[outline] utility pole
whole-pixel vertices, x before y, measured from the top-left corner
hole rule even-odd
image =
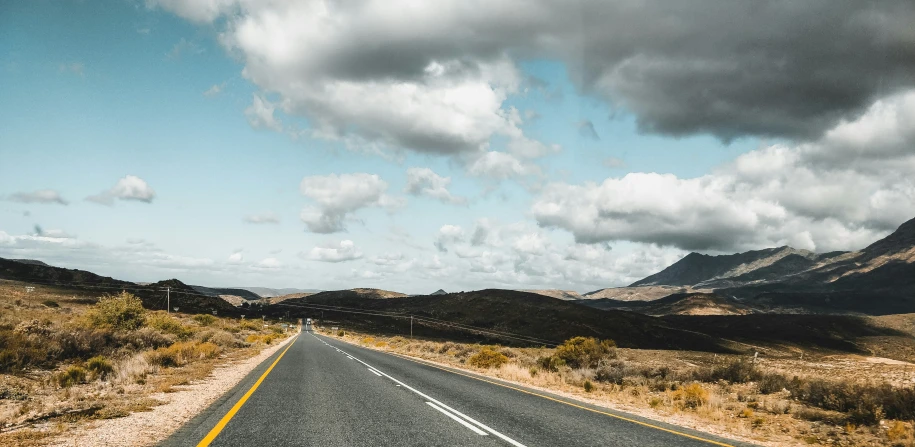
[[[167,313],[170,313],[170,287],[167,287]]]
[[[411,314],[410,327],[410,337],[412,340],[413,336],[413,317]]]

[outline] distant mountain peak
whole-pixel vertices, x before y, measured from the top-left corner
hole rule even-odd
[[[438,290],[430,294],[431,295],[446,295],[447,293],[442,289],[438,289]]]

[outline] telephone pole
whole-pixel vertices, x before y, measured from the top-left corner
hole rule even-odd
[[[412,340],[413,336],[413,316],[411,316],[410,325],[410,337]]]
[[[167,313],[170,313],[170,287],[167,287]]]

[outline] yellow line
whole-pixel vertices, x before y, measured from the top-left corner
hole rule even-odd
[[[271,365],[253,385],[214,427],[197,445],[197,447],[205,447],[212,443],[227,424],[241,408],[248,399],[255,391],[285,354],[297,340],[293,339],[289,344]],[[295,338],[299,337],[296,334]]]
[[[485,379],[456,371],[423,361],[399,354],[387,352],[389,354],[414,362],[473,379],[507,388],[553,401],[588,411],[604,415],[632,423],[700,441],[723,447],[734,447],[733,445],[723,443],[677,431],[614,414],[579,405],[509,385]]]

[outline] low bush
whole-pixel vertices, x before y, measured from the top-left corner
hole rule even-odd
[[[713,383],[722,380],[732,383],[746,383],[756,381],[762,378],[763,374],[750,360],[744,359],[739,359],[722,365],[718,365],[713,367],[696,371],[694,375],[694,380]]]
[[[136,330],[143,326],[145,322],[146,311],[143,307],[142,302],[139,298],[123,290],[120,294],[105,296],[100,299],[86,315],[91,324],[95,327],[100,328],[111,328],[123,330]]]
[[[575,337],[565,341],[561,346],[557,347],[553,356],[563,360],[565,364],[573,368],[594,368],[599,367],[602,361],[612,359],[616,357],[615,342],[611,340],[604,340],[602,341],[592,337]]]
[[[269,345],[275,340],[276,340],[282,337],[274,332],[269,334],[260,334],[262,335],[254,334],[250,335],[246,337],[245,341],[248,343],[263,343]]]
[[[757,388],[761,394],[769,394],[776,393],[788,388],[790,382],[786,376],[779,374],[772,373],[763,375],[758,381]]]
[[[240,347],[245,345],[229,333],[221,330],[207,330],[200,333],[198,333],[195,339],[200,342],[210,342],[222,347]]]
[[[703,405],[708,402],[709,392],[697,383],[691,383],[691,384],[672,392],[672,400],[680,407],[686,409],[695,409]]]
[[[56,301],[50,300],[43,300],[41,304],[47,307],[52,308],[59,308],[60,306]]]
[[[475,367],[487,369],[499,367],[508,362],[508,357],[488,346],[485,346],[477,353],[468,358],[468,364]]]
[[[88,359],[85,366],[93,379],[104,379],[114,371],[113,365],[103,356],[96,356]]]
[[[197,314],[192,317],[194,321],[195,321],[202,326],[210,326],[218,320],[215,316],[207,314]]]
[[[538,358],[537,363],[542,369],[555,372],[566,365],[566,362],[562,359],[558,357],[554,356],[546,356]]]
[[[33,367],[42,366],[48,364],[49,356],[46,347],[40,343],[23,334],[8,330],[2,330],[0,333],[0,373],[19,373]]]
[[[154,312],[146,318],[146,325],[159,330],[164,333],[170,334],[180,339],[186,339],[194,334],[194,330],[186,326],[179,320],[165,313],[159,312]]]
[[[71,366],[64,371],[59,373],[55,376],[55,380],[61,388],[68,388],[74,385],[86,382],[87,371],[79,366]]]
[[[590,381],[586,380],[583,384],[584,391],[589,393],[593,391],[594,390],[594,386]]]
[[[121,340],[122,344],[136,351],[141,351],[149,349],[154,349],[171,345],[176,341],[174,336],[164,334],[155,328],[145,327],[135,331],[117,335]]]
[[[195,360],[214,358],[221,352],[220,346],[207,342],[203,343],[189,342],[178,342],[168,347],[156,349],[145,354],[146,360],[151,364],[162,367],[173,367],[182,366]]]

